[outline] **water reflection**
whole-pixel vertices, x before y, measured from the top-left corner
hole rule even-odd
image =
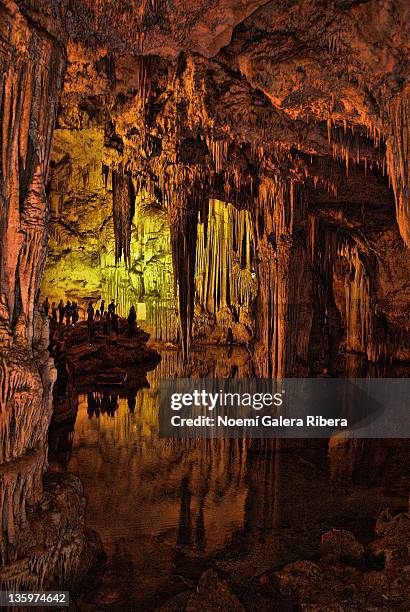
[[[321,534],[331,527],[349,528],[362,538],[370,536],[378,512],[388,506],[394,511],[405,508],[408,492],[405,465],[409,458],[408,444],[404,440],[393,455],[391,441],[353,441],[348,447],[335,440],[329,447],[326,441],[258,440],[171,440],[158,438],[158,384],[161,377],[183,376],[246,377],[250,369],[246,349],[217,349],[195,352],[188,373],[178,352],[165,351],[159,366],[147,375],[150,386],[123,397],[110,393],[89,393],[78,396],[78,412],[69,469],[81,477],[87,499],[87,524],[99,533],[108,554],[108,566],[98,590],[89,595],[94,609],[153,609],[170,596],[187,589],[209,564],[229,574],[231,582],[239,583],[287,561],[309,557],[316,550]]]
[[[90,419],[93,415],[97,417],[106,414],[113,417],[118,407],[118,393],[106,391],[101,392],[94,391],[87,393],[87,413]]]

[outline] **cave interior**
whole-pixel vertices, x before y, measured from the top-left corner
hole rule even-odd
[[[50,516],[57,499],[71,498],[71,539],[85,527],[73,520],[84,511],[75,480],[42,482],[47,463],[47,436],[56,370],[48,352],[48,326],[41,310],[42,300],[76,299],[84,310],[89,301],[116,299],[122,317],[135,303],[139,325],[157,342],[179,346],[187,361],[194,346],[232,342],[249,348],[254,376],[272,378],[361,372],[364,364],[383,373],[393,364],[405,368],[410,360],[410,178],[409,169],[410,73],[409,69],[410,7],[407,0],[193,0],[189,3],[173,0],[0,0],[1,121],[1,216],[0,338],[2,386],[0,400],[1,558],[7,569],[7,584],[42,584],[47,568],[69,575],[79,550],[70,543],[57,555],[54,531],[40,536],[51,543],[36,560],[25,551],[31,505],[47,497]]]

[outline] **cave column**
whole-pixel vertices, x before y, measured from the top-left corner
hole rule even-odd
[[[385,111],[386,155],[388,171],[395,196],[396,206],[396,216],[401,235],[406,245],[410,248],[410,132],[410,88],[408,87],[386,103]]]
[[[278,378],[282,378],[294,372],[298,355],[305,357],[307,343],[305,337],[309,335],[312,317],[311,302],[308,293],[310,284],[306,248],[306,206],[304,185],[277,177],[270,178],[265,177],[260,186],[256,224],[258,251],[257,258],[259,291],[258,295],[257,342],[255,349],[255,361],[259,376]]]
[[[65,59],[63,50],[57,42],[43,30],[26,21],[16,4],[10,0],[0,6],[0,20],[8,24],[8,36],[0,41],[1,80],[0,85],[2,137],[1,147],[0,192],[1,213],[0,236],[1,257],[0,276],[0,512],[3,517],[3,525],[0,535],[0,555],[3,568],[0,587],[4,576],[9,588],[13,585],[24,585],[24,567],[30,575],[30,586],[41,586],[47,567],[35,569],[30,560],[22,563],[28,542],[21,535],[27,528],[26,504],[38,502],[43,494],[42,479],[47,460],[47,432],[52,410],[52,390],[55,374],[48,352],[48,325],[38,311],[39,290],[47,249],[47,225],[49,210],[45,187],[53,129],[64,75]],[[55,548],[51,547],[44,556],[51,566],[59,561]]]

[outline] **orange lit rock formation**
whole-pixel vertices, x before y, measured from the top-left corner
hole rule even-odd
[[[168,226],[178,305],[180,341],[186,358],[189,354],[196,317],[216,316],[211,331],[219,339],[229,330],[252,349],[256,374],[267,376],[343,371],[345,355],[355,351],[373,362],[404,361],[410,359],[409,300],[410,289],[409,98],[409,1],[383,0],[322,2],[318,0],[195,0],[189,3],[181,0],[70,0],[0,0],[1,126],[0,328],[2,391],[0,405],[1,506],[4,517],[1,545],[2,560],[11,564],[26,553],[16,548],[17,533],[27,526],[23,499],[38,502],[43,497],[41,478],[46,462],[45,438],[50,415],[54,372],[47,353],[47,327],[38,310],[40,286],[46,260],[50,210],[47,189],[62,211],[53,208],[51,231],[63,237],[56,258],[67,256],[63,236],[80,232],[87,258],[101,219],[113,226],[116,258],[129,268],[136,194],[146,194]],[[198,245],[215,226],[209,218],[215,198],[246,212],[253,241],[241,229],[244,248],[237,248],[238,235],[230,234],[231,248],[213,253],[211,279],[197,292]],[[101,157],[84,150],[84,172],[74,173],[73,155],[58,157],[58,138],[51,166],[53,126],[79,149],[92,132],[99,142]],[[254,253],[238,262],[243,274],[239,283],[226,253],[248,253],[252,241]],[[77,217],[67,227],[68,205],[66,186],[72,189]],[[246,308],[238,312],[239,291],[248,276]],[[91,174],[97,177],[93,203],[85,186]],[[97,208],[105,208],[101,218],[91,217]],[[208,312],[218,303],[218,313]]]

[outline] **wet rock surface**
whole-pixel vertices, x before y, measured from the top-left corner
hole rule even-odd
[[[408,524],[409,514],[401,514],[390,518],[383,534],[389,533],[385,540],[376,526],[376,539],[365,545],[360,544],[350,531],[334,529],[323,534],[320,549],[314,556],[314,560],[301,560],[287,564],[279,570],[265,572],[235,586],[236,596],[227,582],[213,570],[207,570],[201,577],[194,592],[190,596],[188,590],[173,598],[157,610],[166,611],[210,609],[214,610],[272,610],[272,606],[281,610],[338,611],[371,609],[378,610],[407,609],[410,583],[408,570],[410,533]],[[393,565],[385,555],[387,549],[396,560]],[[249,565],[248,572],[252,575],[252,569]]]
[[[235,612],[243,612],[244,608],[236,597],[232,592],[225,580],[221,580],[213,570],[208,570],[202,575],[197,587],[196,592],[190,596],[185,609],[188,612],[198,612],[205,609],[211,611],[215,611],[223,609]]]
[[[99,537],[85,526],[84,513],[85,503],[81,482],[75,476],[67,474],[47,474],[44,478],[42,486],[42,494],[36,502],[27,504],[24,520],[20,514],[19,537],[14,541],[13,560],[2,566],[0,583],[3,589],[27,590],[60,589],[69,583],[74,590],[81,588],[88,579],[89,573],[104,562],[104,554]]]

